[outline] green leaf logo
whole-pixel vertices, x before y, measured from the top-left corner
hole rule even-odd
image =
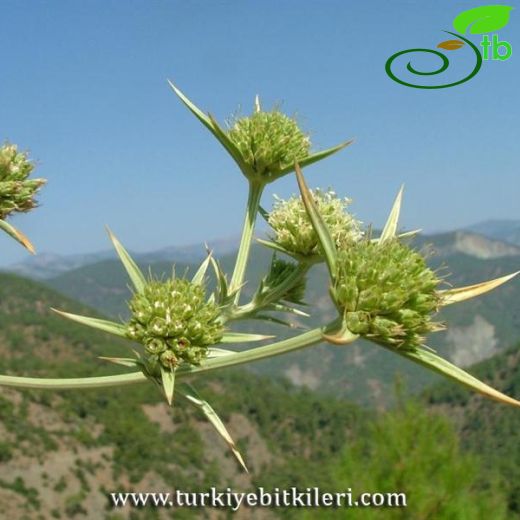
[[[464,34],[469,29],[470,34],[483,34],[499,30],[508,24],[510,12],[514,7],[503,5],[490,5],[474,8],[461,13],[453,20],[453,26],[458,33]]]

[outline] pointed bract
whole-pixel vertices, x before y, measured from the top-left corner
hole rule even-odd
[[[518,407],[520,407],[520,402],[515,399],[504,394],[484,383],[473,376],[430,351],[423,348],[419,348],[414,350],[394,349],[383,344],[380,345],[385,348],[440,374],[452,379],[487,397],[500,402]]]
[[[203,112],[192,102],[170,81],[168,81],[169,85],[185,105],[209,131],[213,134],[226,150],[231,155],[245,175],[250,173],[242,158],[242,156],[234,143],[230,140],[228,136],[211,115],[207,115]]]
[[[274,242],[263,239],[257,238],[256,242],[266,247],[289,256],[293,258],[299,262],[307,264],[316,264],[322,262],[323,258],[319,255],[309,255],[305,256],[297,254],[287,250],[280,245]]]
[[[353,139],[345,142],[331,148],[314,153],[302,159],[300,159],[298,163],[301,168],[303,168],[328,157],[340,151],[348,146],[353,143]],[[281,170],[280,175],[283,175],[289,173],[295,169],[291,166]]]
[[[517,272],[485,282],[463,287],[439,291],[442,301],[442,305],[444,306],[464,301],[488,292],[496,288],[517,276],[520,272],[519,270]]]
[[[108,227],[106,229],[119,257],[129,276],[137,292],[142,293],[146,285],[146,281],[142,272],[126,250]]]
[[[204,260],[195,274],[192,279],[192,283],[200,285],[202,285],[209,265],[211,260],[212,254],[211,252],[208,252],[208,254],[205,260]]]
[[[225,426],[215,411],[208,402],[200,398],[200,397],[196,392],[194,388],[190,387],[187,392],[181,391],[182,395],[190,402],[201,410],[219,434],[224,440],[225,440],[235,457],[246,472],[248,471],[243,458],[236,445]]]
[[[345,322],[343,322],[341,328],[336,332],[332,334],[323,334],[323,339],[331,344],[341,346],[346,345],[352,343],[358,339],[359,335],[352,333],[348,328]]]
[[[168,369],[161,365],[160,364],[161,376],[161,380],[163,388],[168,404],[172,407],[174,393],[175,379],[175,368]]]
[[[83,316],[65,312],[59,310],[51,307],[51,310],[66,318],[99,330],[118,336],[126,338],[127,336],[127,329],[125,325],[106,320]]]
[[[402,197],[404,186],[401,187],[396,197],[390,213],[381,235],[378,241],[382,243],[395,237],[397,233],[397,229],[402,201]]]
[[[303,202],[310,220],[318,237],[331,277],[336,276],[336,255],[337,257],[336,247],[327,227],[320,214],[315,203],[312,195],[305,182],[300,166],[296,163],[295,168],[298,184]]]
[[[4,220],[0,219],[0,228],[13,238],[28,250],[31,254],[35,254],[35,250],[32,244],[28,238],[21,232],[9,223]]]

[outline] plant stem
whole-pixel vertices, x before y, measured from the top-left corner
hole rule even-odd
[[[59,390],[63,389],[98,388],[130,384],[145,381],[147,377],[141,372],[133,372],[135,373],[108,376],[77,378],[39,378],[23,377],[0,375],[0,385],[22,388],[47,389]]]
[[[323,327],[316,328],[297,336],[268,345],[220,357],[205,360],[200,366],[180,366],[175,373],[177,378],[184,377],[194,374],[234,366],[283,354],[314,345],[322,341],[323,334],[331,334],[341,326],[341,320],[337,319]],[[20,377],[0,375],[0,385],[22,388],[45,389],[65,389],[98,388],[139,383],[148,380],[142,372],[132,372],[134,373],[109,376],[78,378],[67,378],[61,379]],[[358,336],[352,335],[353,342]]]
[[[332,331],[337,331],[341,326],[342,320],[338,318],[324,327],[319,327],[294,337],[268,345],[247,350],[226,356],[219,357],[206,360],[199,366],[180,366],[177,372],[178,376],[183,376],[234,366],[259,360],[283,354],[304,348],[319,343],[323,340],[323,333],[328,334]],[[359,336],[353,336],[353,341]]]
[[[248,259],[258,210],[262,193],[265,185],[254,181],[250,181],[246,212],[240,244],[233,273],[232,276],[229,289],[230,292],[237,290],[235,301],[237,304],[240,296],[240,287],[243,282]]]

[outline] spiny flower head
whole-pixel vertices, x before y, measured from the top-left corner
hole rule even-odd
[[[33,195],[47,182],[43,179],[27,179],[34,167],[33,163],[28,159],[28,155],[22,152],[18,152],[17,146],[12,144],[7,143],[0,147],[0,219],[4,219],[10,214],[14,212],[26,212],[37,206]]]
[[[280,176],[285,169],[293,167],[295,161],[300,161],[309,155],[310,145],[310,139],[299,127],[296,121],[276,109],[269,112],[257,110],[250,116],[235,119],[228,132],[228,137],[238,149],[244,162],[254,172],[256,177],[263,182],[269,182]]]
[[[365,240],[360,241],[338,251],[337,264],[337,272],[332,292],[335,303],[343,314],[347,327],[351,332],[392,346],[410,349],[420,346],[423,342],[423,335],[443,328],[440,324],[433,321],[432,316],[440,308],[441,300],[437,288],[441,281],[427,265],[422,255],[395,239],[381,243]]]
[[[165,281],[153,280],[148,282],[143,291],[134,295],[129,304],[132,315],[127,327],[127,337],[143,344],[147,355],[148,366],[155,367],[159,362],[164,368],[173,369],[183,361],[197,366],[206,357],[208,347],[218,342],[223,334],[223,326],[219,320],[219,309],[215,304],[206,302],[204,287],[181,278],[171,278]]]
[[[274,232],[273,241],[289,253],[302,256],[320,255],[318,237],[302,201],[301,197],[294,196],[287,200],[277,199],[274,204],[273,209],[269,214],[268,221]],[[350,244],[359,240],[362,236],[359,222],[346,211],[351,201],[346,198],[342,199],[338,198],[335,192],[331,190],[323,191],[319,189],[311,190],[319,212],[338,248],[346,247]]]

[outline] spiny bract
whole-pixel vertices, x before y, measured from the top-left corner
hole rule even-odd
[[[172,278],[165,281],[153,280],[147,283],[143,292],[134,294],[129,304],[132,315],[127,327],[127,337],[144,345],[149,367],[154,368],[158,362],[164,367],[170,369],[176,367],[183,361],[197,366],[206,357],[208,346],[215,344],[223,337],[223,326],[219,320],[219,309],[215,304],[206,302],[204,288],[187,280],[179,278]]]
[[[274,232],[273,241],[290,253],[303,256],[319,255],[319,240],[303,203],[301,197],[294,196],[286,200],[277,199],[274,204],[273,209],[269,214],[268,221]],[[330,190],[324,191],[317,189],[311,191],[319,212],[338,248],[345,247],[361,238],[360,223],[346,210],[351,200],[338,198],[335,192]]]
[[[352,332],[391,346],[414,349],[423,343],[423,335],[442,328],[441,324],[432,321],[432,315],[440,308],[440,299],[437,288],[441,281],[427,265],[423,256],[401,243],[396,238],[382,243],[364,240],[338,251],[336,283],[332,288],[332,296],[338,308],[344,315],[347,327]]]
[[[0,147],[0,219],[4,219],[13,212],[26,212],[37,206],[33,195],[47,182],[43,179],[27,179],[34,167],[33,163],[28,159],[28,155],[22,152],[18,152],[17,146],[12,144],[7,143]]]
[[[274,179],[281,174],[282,170],[293,166],[295,162],[303,159],[309,155],[310,145],[310,139],[299,127],[295,120],[276,110],[268,112],[258,111],[248,117],[236,118],[227,134],[229,138],[239,150],[243,160],[258,176],[263,181]]]

